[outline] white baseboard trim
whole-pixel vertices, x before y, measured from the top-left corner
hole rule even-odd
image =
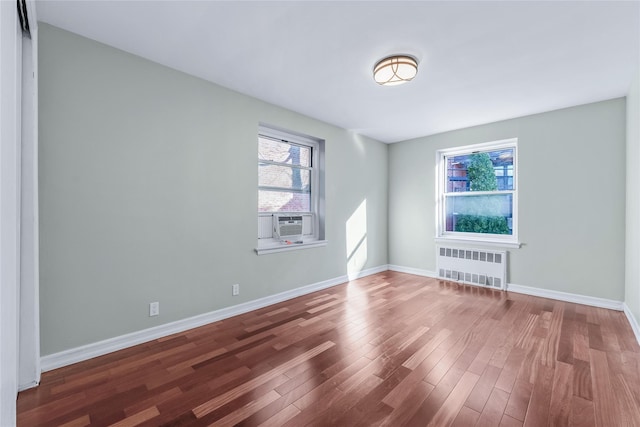
[[[389,266],[387,265],[382,265],[377,267],[376,267],[356,272],[351,272],[347,274],[348,281],[349,280],[354,280],[389,270]]]
[[[38,386],[39,384],[39,382],[37,381],[33,381],[25,384],[19,384],[18,387],[18,392],[21,392]]]
[[[623,311],[623,302],[619,301],[600,298],[545,289],[512,284],[507,284],[507,291],[568,302],[592,306],[620,311]],[[427,277],[438,278],[437,273],[432,271],[396,265],[389,265],[389,270],[418,275]]]
[[[426,277],[437,278],[436,272],[409,267],[407,267],[396,265],[389,265],[388,268],[389,270],[399,272],[417,275]]]
[[[119,350],[208,324],[214,322],[262,308],[304,295],[345,283],[351,280],[389,270],[387,265],[372,268],[301,287],[222,309],[127,334],[55,353],[41,357],[41,368],[43,372],[48,371],[110,353]]]
[[[640,325],[639,325],[637,320],[629,308],[626,303],[623,304],[624,310],[624,312],[631,326],[637,341],[639,345],[640,343]]]
[[[89,344],[41,357],[41,370],[45,372],[160,338],[265,307],[357,279],[389,270],[426,277],[437,278],[437,274],[432,271],[396,265],[383,265],[376,267],[356,272],[301,287],[266,297],[158,326]],[[624,311],[632,327],[638,341],[640,344],[640,327],[632,313],[623,302],[563,292],[511,284],[507,284],[507,291],[620,311]],[[30,388],[38,384],[25,384],[23,389]]]
[[[570,293],[545,289],[512,284],[507,284],[507,291],[535,296],[568,302],[580,304],[619,311],[623,311],[623,302],[619,301]]]

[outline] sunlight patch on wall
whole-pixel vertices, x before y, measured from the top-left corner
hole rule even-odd
[[[356,276],[363,268],[367,261],[367,203],[365,199],[353,213],[346,223],[346,244],[347,266],[347,273],[350,278]]]

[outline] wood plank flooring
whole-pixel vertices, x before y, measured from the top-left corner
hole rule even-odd
[[[469,286],[395,272],[385,272],[235,317],[43,374],[40,387],[18,394],[18,426],[233,426],[506,426],[640,426],[640,349],[623,313],[609,310]]]

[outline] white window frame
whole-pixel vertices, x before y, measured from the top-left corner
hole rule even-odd
[[[518,208],[519,175],[517,137],[502,140],[438,150],[436,154],[436,181],[436,243],[471,243],[494,247],[511,248],[519,248],[521,244],[518,239],[518,227],[519,223]],[[484,152],[498,151],[505,149],[514,149],[513,178],[513,190],[504,190],[481,192],[468,192],[474,195],[503,194],[512,194],[512,235],[506,235],[446,231],[446,206],[447,164],[446,159],[449,157]]]
[[[323,231],[324,214],[322,210],[322,201],[323,197],[321,189],[320,176],[323,165],[323,140],[262,124],[258,127],[258,145],[261,137],[304,147],[311,147],[311,166],[300,168],[310,171],[310,212],[288,212],[283,211],[273,212],[266,212],[258,211],[258,244],[255,250],[258,255],[322,246],[327,245]],[[260,223],[264,221],[272,222],[275,215],[284,215],[303,216],[307,228],[307,220],[311,215],[311,234],[303,234],[302,243],[285,243],[277,239],[274,233],[270,236],[261,236],[260,232],[261,228]],[[257,158],[258,164],[266,162]],[[258,184],[258,190],[262,188]],[[276,162],[272,164],[281,165]]]

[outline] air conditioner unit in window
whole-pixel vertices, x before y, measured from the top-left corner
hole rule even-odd
[[[277,239],[284,240],[298,240],[302,239],[303,229],[303,220],[301,215],[274,215],[274,234]]]

